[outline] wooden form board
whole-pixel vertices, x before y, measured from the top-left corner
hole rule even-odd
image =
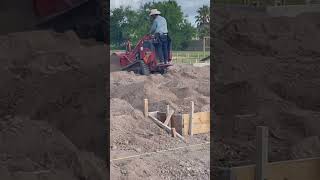
[[[194,113],[193,124],[193,134],[209,133],[210,129],[210,112],[197,112],[199,113]],[[184,136],[188,135],[189,126],[189,122],[190,114],[175,114],[177,115],[173,115],[171,119],[171,124],[170,122],[169,127],[174,127],[178,133]],[[160,112],[158,112],[156,117],[162,122],[164,122],[166,118],[166,113]]]
[[[209,133],[210,131],[210,112],[198,112],[193,114],[192,129],[193,134]],[[189,124],[190,114],[183,114],[183,134],[181,135],[188,135],[189,129]]]
[[[148,112],[148,117],[152,119],[155,123],[169,133],[174,133],[173,135],[174,137],[178,137],[185,142],[186,142],[185,138],[180,134],[177,133],[174,128],[172,128],[166,125],[154,116],[155,115],[157,115],[157,112],[150,112],[149,114]]]
[[[169,127],[171,127],[175,128],[176,132],[182,135],[183,125],[182,115],[180,114],[174,114],[171,118],[171,122],[169,123]],[[162,122],[164,122],[166,118],[166,113],[160,112],[158,112],[156,117]]]
[[[266,176],[267,180],[320,180],[320,158],[310,158],[308,159],[294,160],[269,163],[266,167]],[[218,178],[225,180],[255,180],[255,165],[248,166],[233,167],[227,170],[228,175],[224,174],[224,177]]]

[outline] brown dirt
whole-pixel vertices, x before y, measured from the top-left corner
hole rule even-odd
[[[120,71],[121,69],[120,62],[120,58],[114,54],[112,56],[111,54],[110,61],[110,72]]]
[[[215,166],[228,166],[254,163],[255,145],[255,126],[260,125],[265,125],[269,127],[270,132],[270,146],[269,153],[270,161],[275,161],[314,156],[319,154],[319,138],[308,139],[312,136],[319,136],[320,128],[319,120],[320,111],[319,106],[320,98],[319,94],[320,80],[319,70],[320,66],[320,50],[318,44],[320,39],[319,20],[320,14],[304,14],[294,18],[282,17],[272,18],[252,15],[244,18],[233,19],[219,16],[223,25],[215,34],[215,49],[213,98],[214,110],[218,117],[216,128],[216,142],[224,144],[229,150],[217,155],[213,161]],[[297,148],[298,143],[304,146],[310,148]],[[240,124],[236,127],[232,124],[236,121]],[[250,115],[245,118],[238,115]]]
[[[148,76],[142,76],[127,72],[115,72],[111,73],[111,102],[110,106],[111,128],[111,159],[115,159],[123,157],[169,149],[198,143],[208,142],[210,138],[209,134],[196,135],[189,139],[189,143],[184,143],[180,139],[172,137],[155,124],[151,119],[145,118],[142,112],[144,98],[149,98],[149,111],[154,111],[159,110],[164,112],[167,104],[177,112],[188,112],[190,109],[190,101],[195,101],[195,111],[210,111],[209,71],[209,67],[195,67],[188,65],[174,65],[166,75],[155,74]],[[209,145],[207,144],[192,148],[188,148],[129,159],[115,161],[111,163],[111,179],[209,179]]]
[[[0,176],[5,175],[14,179],[25,178],[38,179],[38,173],[49,179],[106,179],[104,160],[106,156],[105,148],[106,136],[104,132],[106,128],[105,111],[105,85],[104,80],[106,64],[105,60],[107,52],[102,45],[84,46],[74,33],[60,34],[48,31],[35,31],[10,34],[0,37],[0,115],[0,135],[5,145],[0,147],[1,165]],[[45,169],[46,173],[38,172]],[[28,163],[33,165],[28,167]],[[12,164],[16,162],[17,166]]]
[[[128,101],[136,109],[143,110],[143,98],[149,98],[150,111],[165,111],[166,105],[168,104],[177,112],[181,112],[185,113],[190,111],[190,101],[195,101],[195,111],[209,111],[210,98],[210,91],[208,87],[210,70],[209,66],[203,67],[197,67],[185,65],[176,65],[171,68],[169,73],[163,76],[159,74],[155,74],[151,76],[137,76],[130,72],[113,72],[111,78],[111,89],[110,93],[112,98],[119,98]]]

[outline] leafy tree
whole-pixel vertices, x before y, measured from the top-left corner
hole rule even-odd
[[[169,1],[151,3],[144,4],[143,11],[146,11],[152,9],[157,9],[161,12],[161,16],[165,17],[167,21],[169,33],[172,40],[173,49],[176,49],[181,50],[187,47],[188,42],[192,39],[193,36],[195,36],[196,31],[194,27],[186,20],[181,8],[175,0],[171,0]]]
[[[139,22],[138,13],[130,8],[131,7],[121,7],[115,9],[111,11],[110,24],[110,38],[111,44],[116,46],[117,48],[121,48],[124,41],[129,38],[138,38],[136,34],[136,29],[135,27],[139,26]]]
[[[137,42],[143,35],[148,33],[151,26],[152,22],[149,16],[149,10],[156,8],[161,11],[161,15],[167,19],[169,33],[172,39],[173,49],[177,49],[181,50],[187,47],[188,43],[196,33],[196,29],[186,20],[180,6],[179,6],[175,0],[169,0],[171,1],[157,2],[152,2],[146,3],[139,8],[139,9],[135,11],[129,8],[120,7],[111,11],[110,31],[111,35],[110,40],[111,40],[111,44],[117,46],[118,49],[122,43],[126,38],[130,37],[133,44],[136,44]]]
[[[198,34],[201,39],[205,36],[209,36],[210,30],[210,7],[206,5],[205,5],[201,7],[197,10],[198,15],[195,17],[196,19]]]
[[[111,11],[110,22],[110,40],[111,44],[118,46],[119,46],[122,40],[123,40],[123,36],[122,32],[123,30],[122,28],[125,21],[125,11],[127,10],[122,7],[119,8],[117,8]]]

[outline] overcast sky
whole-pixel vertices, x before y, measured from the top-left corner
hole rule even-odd
[[[194,25],[195,25],[195,17],[197,14],[196,12],[198,8],[203,6],[204,5],[210,5],[210,0],[176,0],[177,2],[181,7],[185,15],[189,16],[188,17],[187,19]],[[135,9],[139,8],[140,6],[141,5],[147,2],[149,2],[156,1],[154,2],[163,1],[167,1],[165,0],[111,0],[110,5],[111,9],[117,8],[121,6],[130,6]]]

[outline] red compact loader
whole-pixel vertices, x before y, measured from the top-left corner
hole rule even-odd
[[[121,70],[132,71],[138,74],[144,75],[148,75],[151,73],[159,73],[164,74],[166,73],[169,66],[172,66],[171,61],[172,57],[171,50],[171,45],[168,46],[169,59],[169,63],[167,64],[159,64],[158,60],[157,59],[156,51],[154,46],[155,38],[153,35],[146,35],[141,39],[140,39],[135,48],[131,50],[131,46],[130,41],[128,41],[126,47],[127,47],[127,51],[126,52],[118,53],[113,53],[119,58],[111,59],[111,64],[114,66],[120,66]]]

